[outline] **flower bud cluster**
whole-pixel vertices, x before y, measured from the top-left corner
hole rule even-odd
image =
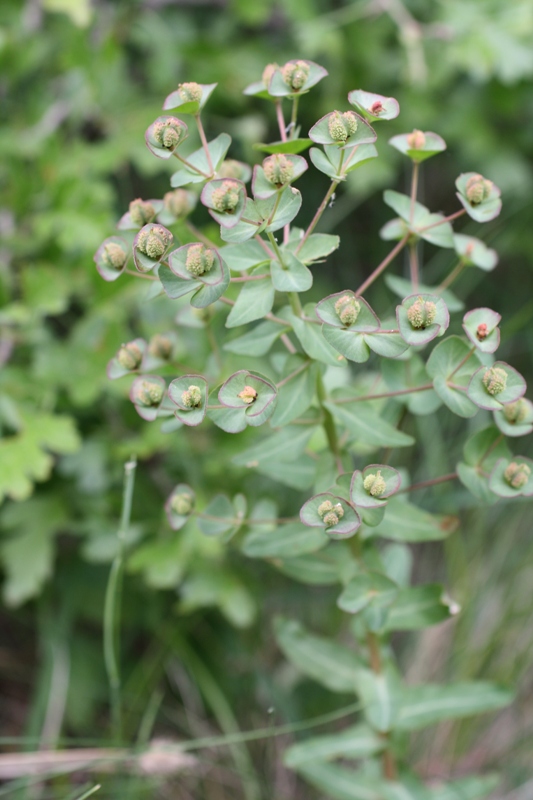
[[[351,295],[342,295],[335,303],[335,311],[340,320],[345,326],[349,326],[355,323],[359,315],[361,306],[359,302]]]
[[[151,339],[148,346],[148,353],[155,358],[166,360],[169,359],[172,352],[172,341],[167,337],[160,334],[156,334]]]
[[[514,402],[504,405],[502,410],[506,421],[512,424],[520,424],[528,417],[528,404],[522,397]]]
[[[134,395],[133,399],[135,404],[145,407],[154,407],[159,405],[163,398],[164,391],[162,387],[159,383],[146,379],[139,382],[134,388]]]
[[[177,189],[165,193],[163,200],[164,200],[164,209],[177,218],[181,218],[187,216],[190,212],[192,210],[187,191],[183,189]]]
[[[129,212],[131,219],[135,225],[141,227],[149,223],[155,218],[156,212],[152,204],[148,201],[143,201],[140,197],[130,202],[129,207]]]
[[[240,192],[240,186],[230,179],[222,182],[221,186],[214,190],[211,197],[213,206],[215,210],[221,213],[227,212],[232,213],[236,208],[239,202]]]
[[[380,497],[386,491],[386,482],[382,475],[380,469],[375,473],[371,473],[366,476],[363,482],[364,489],[373,497]]]
[[[466,184],[465,191],[466,197],[471,205],[478,205],[488,197],[493,187],[493,183],[489,180],[485,179],[481,174],[473,174],[468,180]]]
[[[308,64],[304,61],[299,60],[295,62],[288,62],[283,66],[281,70],[284,82],[292,89],[296,91],[300,90],[308,79],[310,70]]]
[[[355,133],[358,127],[358,120],[356,114],[350,110],[343,113],[335,110],[330,116],[328,122],[328,130],[331,137],[335,142],[344,143],[349,137]]]
[[[322,519],[326,527],[331,527],[337,524],[344,515],[344,510],[341,503],[334,504],[327,500],[319,504],[317,511],[318,514]]]
[[[154,260],[161,258],[171,243],[173,238],[171,233],[161,225],[156,225],[149,229],[142,228],[137,237],[136,244],[138,250]]]
[[[140,364],[142,360],[142,351],[135,342],[129,342],[121,346],[116,356],[117,361],[124,369],[131,370],[135,370]]]
[[[515,489],[521,489],[527,484],[531,473],[530,467],[526,464],[520,464],[516,462],[511,462],[504,471],[504,478],[511,487]]]
[[[218,175],[223,178],[230,178],[239,180],[243,180],[245,172],[242,163],[234,159],[225,159],[218,169]]]
[[[263,164],[263,169],[266,177],[269,182],[279,187],[288,184],[294,176],[294,165],[284,154],[274,154],[264,159]]]
[[[491,367],[485,371],[482,380],[483,384],[490,395],[495,396],[499,394],[505,390],[507,383],[507,373],[504,369],[497,367]]]
[[[424,301],[422,297],[419,297],[407,311],[407,317],[409,322],[414,329],[424,329],[433,323],[436,317],[437,310],[435,302],[429,301]]]
[[[121,270],[127,260],[128,255],[122,246],[115,242],[109,242],[103,247],[101,259],[103,264],[110,269]]]
[[[244,388],[237,396],[247,404],[251,404],[257,399],[258,393],[254,388],[246,384]]]
[[[480,323],[477,327],[476,334],[476,338],[480,341],[484,341],[487,337],[489,335],[489,331],[488,327],[486,323]]]
[[[194,82],[187,82],[179,85],[178,89],[178,93],[182,101],[196,102],[200,102],[202,95],[202,87],[198,83]]]
[[[425,133],[417,129],[413,129],[412,133],[408,134],[406,141],[409,148],[415,150],[419,150],[424,148],[426,141]]]
[[[194,385],[190,385],[187,390],[183,392],[181,398],[183,405],[187,408],[199,408],[202,404],[202,394],[201,390],[198,386]]]
[[[190,514],[194,506],[194,499],[192,495],[186,492],[182,492],[174,495],[172,498],[170,504],[172,511],[180,516],[186,516]]]
[[[207,248],[202,244],[193,244],[188,250],[185,265],[188,272],[193,276],[198,277],[210,271],[213,267],[215,255],[213,250]]]
[[[154,138],[159,145],[169,150],[174,150],[184,137],[185,127],[181,120],[175,117],[169,117],[164,120],[160,120],[154,124],[152,134]]]

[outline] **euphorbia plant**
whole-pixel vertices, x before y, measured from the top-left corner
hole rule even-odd
[[[498,258],[481,240],[453,231],[452,222],[466,215],[478,222],[488,222],[500,212],[499,189],[477,172],[459,176],[456,185],[461,208],[447,217],[429,210],[416,200],[420,164],[447,148],[440,135],[418,130],[393,137],[389,142],[412,162],[411,195],[386,190],[384,201],[397,214],[381,231],[382,238],[397,243],[361,285],[344,287],[315,303],[303,303],[301,296],[313,286],[313,267],[339,247],[339,237],[314,232],[333,195],[351,172],[377,156],[375,124],[399,116],[397,100],[361,90],[349,92],[350,109],[326,113],[303,138],[298,125],[298,101],[328,73],[313,62],[297,59],[280,66],[271,63],[245,92],[272,102],[279,127],[279,142],[257,145],[267,156],[253,167],[225,157],[232,141],[224,132],[208,143],[200,115],[215,85],[184,83],[168,96],[163,109],[173,112],[150,123],[145,142],[156,157],[180,162],[169,180],[173,189],[161,200],[134,200],[119,223],[120,235],[108,237],[94,258],[105,281],[131,274],[152,282],[150,297],[164,294],[176,303],[177,331],[163,332],[151,343],[138,338],[121,345],[109,366],[109,378],[132,377],[130,398],[146,421],[162,420],[168,435],[180,436],[183,426],[214,425],[233,435],[250,427],[262,428],[233,461],[234,467],[253,469],[302,493],[293,518],[280,519],[272,498],[218,495],[204,509],[198,508],[195,488],[179,482],[165,505],[169,526],[176,530],[194,520],[206,535],[220,536],[250,558],[263,558],[296,580],[311,585],[339,585],[338,607],[349,615],[357,648],[351,649],[306,631],[297,620],[276,619],[275,630],[280,649],[295,666],[335,692],[355,692],[360,700],[360,719],[345,731],[298,743],[286,753],[286,763],[328,795],[339,798],[482,798],[493,780],[464,779],[444,787],[425,788],[405,762],[405,734],[438,722],[496,709],[510,702],[509,692],[486,681],[410,687],[402,681],[390,642],[392,632],[416,630],[442,622],[460,611],[441,585],[410,585],[408,543],[444,539],[456,526],[456,520],[424,511],[407,498],[418,489],[458,479],[483,504],[533,493],[530,461],[512,453],[506,437],[519,437],[533,430],[533,405],[523,397],[526,387],[522,376],[508,363],[493,360],[499,344],[499,313],[478,307],[457,318],[463,303],[448,289],[465,268],[494,269]],[[444,405],[459,417],[472,418],[481,408],[492,412],[495,421],[465,440],[463,460],[444,475],[430,475],[413,485],[402,461],[402,449],[415,446],[415,439],[401,429],[406,414],[430,415]],[[293,184],[310,165],[301,154],[309,148],[310,162],[331,180],[323,200],[305,231],[295,225],[303,197]],[[409,251],[410,279],[390,278],[389,287],[401,298],[396,308],[372,309],[364,294],[404,248]],[[457,255],[451,270],[436,287],[422,284],[419,260],[420,239]],[[177,365],[187,342],[204,335],[214,351],[207,361]],[[190,220],[198,200],[220,226],[220,238],[208,239]],[[193,116],[202,146],[190,154],[182,147],[192,133],[177,114]],[[452,314],[466,334],[446,336]],[[358,762],[357,770],[332,763],[339,758]],[[222,339],[216,324],[223,318],[228,335]],[[287,126],[283,102],[291,104],[290,121]],[[131,253],[135,270],[126,268]],[[371,360],[371,371],[358,365]]]

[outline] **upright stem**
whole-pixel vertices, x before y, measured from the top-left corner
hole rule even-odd
[[[340,181],[333,180],[323,200],[311,222],[304,235],[297,246],[295,253],[297,254],[301,249],[308,238],[315,228],[324,212],[331,197],[334,193],[340,182]]]
[[[207,161],[211,175],[213,175],[214,171],[211,156],[209,150],[208,145],[200,115],[201,114],[196,114],[195,118],[198,130]]]
[[[437,289],[437,293],[441,292],[448,288],[456,279],[461,273],[465,269],[466,263],[462,258],[459,261],[446,278],[445,278]]]
[[[367,631],[367,644],[369,651],[370,663],[372,671],[378,675],[382,673],[382,663],[379,640],[376,634],[371,631]],[[397,768],[394,756],[387,746],[382,755],[382,769],[384,777],[388,780],[397,780]],[[388,743],[388,734],[382,734],[384,740]]]
[[[328,409],[324,405],[327,395],[321,375],[318,372],[317,381],[317,395],[323,416],[323,425],[328,441],[329,446],[331,451],[334,456],[339,474],[341,474],[344,470],[342,462],[335,423],[333,417]]]
[[[401,239],[393,249],[356,291],[356,295],[360,295],[375,281],[388,265],[404,247],[409,239],[410,233],[408,233]]]
[[[117,553],[113,561],[106,590],[104,612],[104,629],[103,634],[104,660],[110,688],[110,699],[113,735],[116,741],[120,742],[122,735],[121,687],[118,644],[123,561],[126,538],[130,523],[136,464],[135,458],[131,458],[124,466],[124,483],[121,518],[117,534]]]
[[[282,107],[282,100],[276,100],[276,113],[277,117],[278,125],[280,132],[281,139],[283,142],[287,141],[287,135],[285,126],[285,122]]]
[[[293,98],[292,112],[291,116],[290,129],[290,138],[293,139],[295,138],[295,134],[297,119],[299,96],[295,95]]]
[[[410,220],[411,226],[414,220],[414,214],[418,188],[419,168],[419,163],[415,162],[413,165],[412,179],[411,184],[411,191]]]
[[[297,317],[302,317],[303,313],[303,309],[301,303],[298,293],[294,292],[286,292],[293,312]],[[273,234],[267,231],[267,235],[278,260],[283,270],[288,270],[283,260],[283,256]]]
[[[409,246],[410,276],[413,292],[415,292],[418,290],[419,282],[419,269],[418,262],[417,241],[412,241]]]

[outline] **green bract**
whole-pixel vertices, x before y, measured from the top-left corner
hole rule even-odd
[[[446,143],[440,136],[432,132],[423,132],[415,129],[412,133],[406,134],[400,134],[389,139],[390,144],[402,153],[410,157],[413,162],[419,163],[434,155],[438,154],[446,149]]]

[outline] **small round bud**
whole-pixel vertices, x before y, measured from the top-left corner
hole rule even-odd
[[[136,384],[134,388],[134,402],[140,406],[149,407],[157,406],[162,402],[164,390],[159,383],[145,379]]]
[[[179,85],[178,90],[179,95],[182,101],[187,101],[200,102],[202,95],[202,87],[198,83],[194,82],[188,82]]]
[[[373,103],[369,110],[372,115],[377,116],[381,115],[384,111],[385,110],[383,105],[381,101],[378,100]]]
[[[151,339],[148,346],[148,352],[155,358],[166,360],[170,357],[172,350],[172,343],[169,338],[160,334],[156,334]]]
[[[408,134],[406,141],[410,149],[417,150],[424,148],[426,142],[426,138],[424,133],[418,129],[414,129],[412,133]]]
[[[268,90],[270,83],[271,79],[278,66],[276,63],[267,64],[263,71],[262,76],[262,80],[264,85]]]
[[[102,253],[102,261],[105,266],[111,269],[121,270],[127,260],[127,254],[123,247],[117,243],[113,242],[110,242],[104,246]]]
[[[324,515],[323,520],[326,527],[331,527],[337,525],[339,521],[339,518],[335,511],[330,511]]]
[[[155,218],[156,212],[152,204],[148,201],[143,201],[140,197],[130,202],[129,207],[129,213],[132,220],[135,224],[141,227],[149,223]]]
[[[238,205],[240,196],[240,186],[230,179],[223,181],[220,187],[219,187],[212,192],[212,203],[215,210],[221,213],[232,213]]]
[[[202,404],[202,393],[199,387],[195,385],[190,385],[187,390],[183,392],[181,398],[183,405],[187,408],[199,408]]]
[[[168,192],[164,196],[164,208],[176,218],[181,218],[187,216],[192,211],[187,191],[183,189],[176,189]]]
[[[359,302],[351,295],[342,295],[335,303],[335,311],[340,320],[345,326],[349,326],[355,323],[359,315],[361,306]]]
[[[142,353],[136,342],[129,342],[128,344],[123,344],[116,355],[116,359],[123,368],[129,370],[135,370],[140,364],[142,360]]]
[[[424,329],[433,323],[435,319],[437,311],[435,303],[431,301],[424,301],[420,296],[407,311],[407,317],[409,322],[414,329]]]
[[[288,184],[291,180],[294,174],[294,165],[284,154],[274,154],[264,159],[263,164],[264,173],[269,182],[279,187]]]
[[[476,333],[476,337],[480,342],[485,340],[489,334],[488,327],[486,323],[481,323],[477,326]]]
[[[218,175],[223,178],[231,178],[239,180],[242,180],[244,175],[244,171],[242,163],[233,159],[224,160],[218,169]]]
[[[506,421],[512,424],[520,424],[528,417],[528,404],[522,397],[514,402],[504,405],[502,410]]]
[[[499,394],[505,390],[507,382],[507,373],[504,369],[496,367],[491,367],[485,371],[482,381],[487,391],[490,395],[495,396]]]
[[[170,150],[175,149],[182,139],[184,135],[184,125],[177,117],[169,117],[165,120],[161,120],[155,123],[153,127],[153,136],[160,146]]]
[[[482,175],[478,174],[473,174],[468,180],[466,184],[465,191],[466,197],[471,205],[478,205],[488,197],[492,189],[493,185],[491,181],[484,179]]]
[[[327,513],[333,510],[333,505],[330,500],[325,500],[318,506],[317,511],[318,515],[323,518]]]
[[[474,251],[475,247],[474,242],[470,241],[467,245],[465,249],[464,256],[465,258],[470,259]]]
[[[198,277],[210,271],[213,267],[215,255],[213,250],[207,248],[202,244],[193,244],[188,250],[185,265],[188,272],[193,276]]]
[[[143,228],[139,233],[137,239],[137,246],[138,250],[154,260],[159,259],[165,252],[172,241],[172,235],[167,229],[162,226],[156,225],[147,230]]]
[[[331,137],[335,142],[344,143],[351,135],[355,133],[358,127],[358,120],[356,114],[351,111],[344,112],[334,111],[329,118],[328,123],[328,131]]]
[[[237,396],[247,404],[252,404],[256,399],[258,395],[257,391],[252,387],[246,384],[244,388]]]
[[[525,464],[520,464],[516,462],[511,462],[505,470],[504,473],[504,477],[507,482],[512,488],[519,489],[523,488],[528,482],[531,472],[531,470],[529,466]]]
[[[190,514],[194,505],[194,497],[188,493],[184,492],[173,495],[170,505],[173,512],[181,516],[186,516]]]
[[[373,497],[380,497],[386,491],[386,483],[379,469],[375,474],[373,473],[366,476],[363,482],[364,489]]]
[[[296,91],[300,90],[302,88],[309,76],[309,65],[304,61],[299,60],[295,62],[288,62],[283,66],[281,71],[285,83],[292,89]]]

